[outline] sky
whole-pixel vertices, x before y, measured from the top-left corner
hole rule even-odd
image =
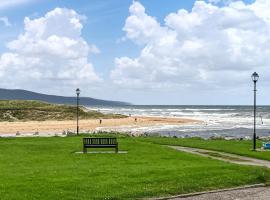
[[[135,104],[184,105],[248,105],[253,103],[253,83],[250,75],[255,71],[261,76],[257,84],[258,90],[258,104],[269,105],[270,94],[269,90],[270,82],[270,1],[266,0],[166,0],[104,0],[0,0],[0,88],[17,89],[24,89],[42,93],[69,96],[74,96],[76,87],[81,89],[81,96],[85,96],[103,99],[125,101]]]

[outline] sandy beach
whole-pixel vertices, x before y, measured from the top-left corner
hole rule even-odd
[[[85,132],[90,132],[102,130],[111,131],[119,130],[120,131],[127,127],[145,127],[163,125],[178,125],[190,123],[200,123],[200,121],[190,119],[178,118],[153,117],[136,117],[134,116],[132,117],[116,119],[102,119],[101,125],[99,119],[84,120],[80,120],[79,124],[80,128],[80,131]],[[75,132],[76,128],[76,120],[68,121],[38,121],[16,122],[0,122],[0,135],[14,135],[18,132],[23,135],[32,135],[37,132],[41,135],[61,134],[65,131],[70,131]]]

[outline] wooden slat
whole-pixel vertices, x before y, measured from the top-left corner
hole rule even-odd
[[[117,144],[117,142],[116,138],[83,138],[83,142],[84,144],[93,145],[113,145]]]
[[[115,152],[117,153],[118,151],[118,147],[117,138],[83,138],[83,149],[84,153],[87,153],[87,148],[115,148]]]

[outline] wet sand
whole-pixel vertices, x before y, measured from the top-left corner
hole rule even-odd
[[[117,119],[102,119],[101,125],[99,119],[83,120],[79,121],[80,132],[91,132],[105,129],[104,130],[108,131],[113,130],[117,130],[117,128],[130,127],[145,127],[163,125],[178,125],[190,123],[200,123],[200,121],[190,119],[176,118],[154,117],[137,117],[132,117]],[[44,134],[48,133],[53,134],[61,134],[65,131],[75,132],[76,128],[76,120],[68,121],[38,121],[16,122],[0,122],[0,135],[7,134],[13,134],[15,135],[17,131],[21,134],[34,134],[36,131],[40,134]]]

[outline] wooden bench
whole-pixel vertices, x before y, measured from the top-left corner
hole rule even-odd
[[[86,153],[87,153],[87,148],[115,148],[115,153],[118,153],[118,146],[117,139],[115,138],[83,138],[83,152]]]

